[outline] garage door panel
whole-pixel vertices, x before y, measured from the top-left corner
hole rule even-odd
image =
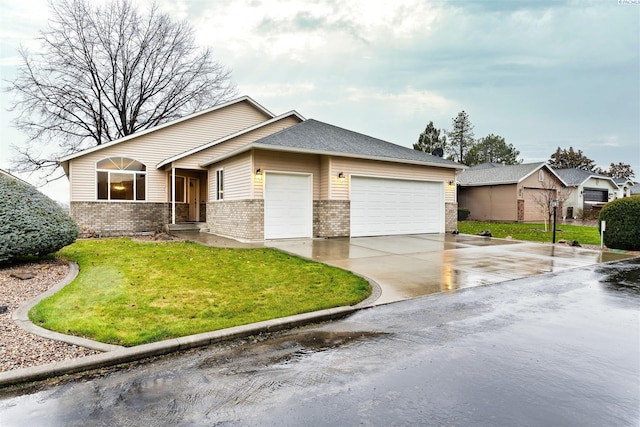
[[[444,232],[444,192],[442,183],[359,177],[352,177],[351,186],[351,236],[360,236],[429,233],[435,233]]]
[[[265,239],[311,237],[312,231],[312,206],[310,176],[306,175],[267,173],[265,177],[265,209],[264,229]]]

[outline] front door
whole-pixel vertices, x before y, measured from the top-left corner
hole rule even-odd
[[[195,178],[188,178],[188,193],[189,215],[189,221],[199,222],[199,207],[200,203],[199,196],[200,191],[199,186],[199,179]]]

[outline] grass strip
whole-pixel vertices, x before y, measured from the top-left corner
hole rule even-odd
[[[488,222],[472,221],[459,221],[457,230],[461,233],[474,235],[484,230],[490,230],[493,237],[504,238],[508,236],[518,240],[542,242],[552,242],[552,225],[548,225],[546,232],[544,224],[518,223]],[[597,226],[583,226],[564,224],[556,224],[556,241],[563,239],[570,242],[576,240],[581,244],[600,245],[600,234]]]
[[[350,272],[294,256],[269,248],[247,249],[212,248],[189,242],[138,242],[127,239],[79,240],[57,254],[78,263],[81,271],[75,281],[53,296],[42,301],[31,310],[30,317],[35,324],[51,330],[90,338],[101,342],[131,346],[220,329],[360,302],[370,294],[370,287],[366,280]]]

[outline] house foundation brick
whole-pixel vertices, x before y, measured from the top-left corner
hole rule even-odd
[[[315,237],[348,237],[350,234],[350,200],[314,200],[313,205],[313,233]]]
[[[445,205],[445,232],[451,232],[457,230],[457,225],[458,205],[457,203],[447,202]]]
[[[137,234],[145,232],[158,232],[162,230],[163,225],[170,222],[171,207],[170,203],[124,202],[109,201],[111,202],[70,202],[70,214],[79,226],[81,237],[94,236],[119,236]]]
[[[212,233],[235,238],[254,240],[262,240],[264,237],[264,200],[260,199],[249,199],[245,200],[218,201],[207,203],[207,209],[206,216],[208,229]]]

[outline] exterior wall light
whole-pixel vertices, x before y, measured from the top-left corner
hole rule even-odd
[[[345,176],[343,172],[339,172],[338,175],[338,180],[340,183],[344,183],[346,180]]]
[[[261,181],[263,176],[263,174],[260,168],[258,168],[255,173],[256,180]]]

